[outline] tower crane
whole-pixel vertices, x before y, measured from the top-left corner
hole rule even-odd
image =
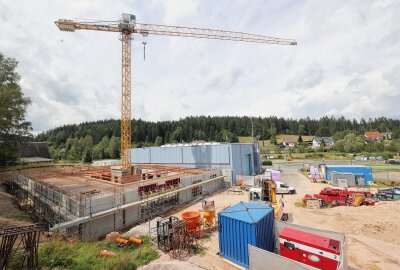
[[[60,19],[54,22],[61,31],[74,32],[77,30],[90,30],[99,31],[120,33],[120,39],[122,42],[122,91],[121,114],[121,165],[131,172],[131,77],[131,41],[134,34],[140,34],[144,36],[157,35],[187,37],[209,39],[238,41],[269,44],[286,45],[297,45],[297,42],[293,39],[278,38],[248,33],[200,28],[140,23],[136,22],[136,16],[131,14],[123,13],[120,20],[114,21],[69,20],[65,19]]]

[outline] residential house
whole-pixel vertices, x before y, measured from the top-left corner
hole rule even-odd
[[[383,134],[380,132],[376,131],[373,131],[369,132],[365,132],[364,136],[367,142],[375,141],[379,141],[383,139]]]
[[[288,135],[284,135],[283,137],[282,144],[283,146],[288,147],[294,147],[296,143],[296,136]]]
[[[392,132],[383,132],[383,138],[386,139],[392,139]]]
[[[322,146],[331,147],[334,145],[334,141],[333,137],[315,137],[312,142],[312,146],[313,148],[317,148]]]

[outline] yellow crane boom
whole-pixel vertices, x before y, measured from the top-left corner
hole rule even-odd
[[[294,39],[285,39],[247,33],[230,31],[200,28],[151,24],[137,23],[135,15],[123,13],[121,20],[113,21],[68,20],[64,19],[60,19],[54,22],[61,31],[73,32],[76,30],[89,30],[121,33],[122,49],[122,92],[121,115],[121,165],[130,171],[131,165],[131,42],[133,34],[140,34],[144,36],[150,35],[158,35],[188,37],[210,39],[224,40],[271,44],[284,45],[298,45]]]

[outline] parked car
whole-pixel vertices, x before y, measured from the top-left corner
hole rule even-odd
[[[282,182],[276,181],[276,193],[279,194],[295,194],[296,192],[295,188],[292,187]]]
[[[390,159],[389,159],[384,162],[387,164],[400,164],[400,160]]]

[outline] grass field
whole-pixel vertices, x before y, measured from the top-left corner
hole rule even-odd
[[[19,165],[4,167],[0,167],[0,172],[10,171],[14,171],[22,169],[34,168],[43,167],[62,166],[72,166],[77,164],[81,164],[78,161],[74,163],[73,162],[65,161],[56,161],[58,162],[46,163],[26,163]]]
[[[400,182],[396,181],[388,180],[376,180],[372,181],[378,186],[376,187],[382,188],[386,188],[398,186],[400,185]]]
[[[146,237],[145,236],[143,245],[138,246],[133,244],[125,247],[119,248],[116,244],[107,241],[87,242],[81,242],[73,243],[57,240],[52,241],[40,244],[39,249],[39,259],[40,269],[62,269],[81,270],[100,269],[113,269],[128,270],[137,269],[139,266],[148,264],[153,260],[159,257],[158,253],[151,244],[150,238]],[[112,257],[99,257],[99,251],[105,249],[116,253],[116,256]]]

